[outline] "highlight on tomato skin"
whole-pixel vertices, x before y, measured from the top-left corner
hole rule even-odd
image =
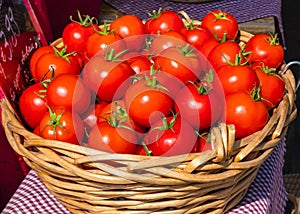
[[[100,30],[99,26],[96,23],[96,18],[88,15],[82,15],[79,10],[78,12],[77,10],[77,16],[76,18],[71,16],[70,18],[70,22],[65,26],[62,32],[62,40],[67,49],[68,52],[72,52],[75,51],[81,54],[85,53],[87,48],[87,41],[90,36],[95,32]]]
[[[266,124],[268,122],[269,116],[268,108],[265,105],[260,99],[256,100],[256,95],[253,95],[258,92],[254,90],[252,94],[245,91],[241,91],[230,94],[226,96],[226,113],[225,122],[228,124],[234,124],[236,133],[235,132],[236,139],[240,139],[262,129]]]
[[[36,131],[41,137],[48,139],[56,140],[78,145],[83,140],[84,134],[84,125],[82,120],[79,115],[68,108],[61,106],[55,106],[57,107],[49,108],[48,112],[45,113],[38,126],[40,130]]]
[[[22,117],[24,121],[29,127],[29,128],[34,129],[38,126],[40,121],[44,115],[48,110],[47,106],[47,102],[45,92],[45,87],[40,83],[34,83],[34,84],[25,89],[22,93],[19,99],[19,109]]]
[[[103,102],[98,102],[100,103],[91,104],[87,110],[83,113],[81,117],[82,117],[83,121],[88,132],[96,125],[101,118],[100,116],[102,111],[108,104],[109,103]]]
[[[117,120],[112,119],[107,121],[99,122],[95,127],[90,130],[88,141],[88,147],[111,153],[124,154],[132,154],[135,152],[137,143],[137,138],[134,131],[125,127],[127,125],[123,125],[121,120],[115,119]]]
[[[276,68],[268,68],[270,67],[263,65],[265,64],[261,62],[259,63],[253,63],[252,67],[256,73],[258,78],[260,82],[260,90],[261,96],[263,103],[268,107],[266,108],[271,109],[277,106],[278,104],[282,99],[284,95],[285,89],[285,83],[283,79],[278,73]]]
[[[235,40],[238,34],[238,23],[236,19],[233,15],[226,11],[222,10],[215,10],[208,12],[203,18],[201,23],[201,27],[206,28],[219,40],[223,40],[224,38],[227,40]]]
[[[90,90],[85,83],[82,78],[77,75],[69,74],[61,74],[55,78],[48,84],[47,89],[46,95],[47,99],[47,103],[50,107],[59,106],[64,106],[74,111],[79,114],[83,114],[88,108],[91,102],[92,96]]]
[[[152,13],[147,20],[142,20],[132,14],[116,18],[111,24],[105,24],[96,27],[93,19],[88,16],[79,16],[79,23],[71,23],[67,25],[62,38],[64,47],[52,45],[41,47],[33,54],[30,63],[30,71],[34,82],[43,86],[42,90],[45,97],[39,96],[45,103],[34,120],[24,115],[29,112],[39,112],[24,102],[25,98],[20,99],[21,109],[31,130],[42,137],[77,144],[107,153],[166,156],[205,152],[214,149],[210,141],[210,130],[222,122],[235,125],[237,139],[241,139],[263,128],[270,117],[269,113],[282,99],[286,87],[277,71],[283,60],[280,45],[277,36],[253,35],[243,47],[239,40],[238,28],[235,17],[223,10],[216,10],[208,12],[201,22],[193,21],[187,22],[175,11],[161,9]],[[80,42],[71,37],[75,31],[84,33]],[[258,48],[267,51],[267,57],[261,56],[254,50]],[[31,97],[36,97],[40,93],[34,93]],[[263,43],[260,38],[267,38]]]
[[[251,64],[258,63],[263,63],[265,67],[266,66],[270,68],[279,68],[279,66],[283,63],[284,57],[284,51],[283,47],[280,43],[276,33],[275,35],[269,34],[261,33],[253,36],[249,39],[245,45],[245,52],[249,52],[250,53],[247,58],[248,58],[248,62]]]
[[[197,135],[195,131],[191,125],[187,122],[179,117],[175,116],[163,117],[159,120],[152,124],[151,128],[148,133],[144,138],[143,141],[154,156],[171,156],[176,155],[187,154],[191,152],[197,143]]]
[[[34,65],[33,64],[35,73],[33,77],[36,82],[38,82],[46,80],[50,80],[57,76],[61,74],[68,73],[76,75],[79,75],[81,71],[81,66],[79,63],[78,59],[75,57],[76,53],[74,52],[69,53],[67,52],[65,47],[61,48],[52,47],[54,51],[47,51],[39,57]]]
[[[119,34],[125,41],[127,49],[131,51],[140,51],[143,47],[146,37],[147,33],[147,29],[145,25],[142,20],[138,17],[132,14],[126,14],[114,20],[110,25],[110,31],[116,34]]]

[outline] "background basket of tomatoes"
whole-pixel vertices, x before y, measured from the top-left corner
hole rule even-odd
[[[184,19],[173,11],[158,11],[153,14],[153,18],[143,22],[133,15],[124,15],[109,25],[95,25],[90,17],[80,18],[80,23],[72,22],[73,27],[66,28],[61,38],[49,45],[39,48],[33,55],[30,62],[30,72],[35,83],[29,86],[20,97],[19,104],[22,121],[18,120],[13,110],[8,106],[6,101],[2,101],[2,121],[8,139],[12,147],[39,176],[51,193],[73,213],[151,213],[223,213],[236,205],[245,195],[261,164],[272,152],[274,148],[284,137],[290,123],[296,116],[295,97],[296,84],[292,71],[283,63],[283,52],[275,37],[268,35],[253,35],[239,30],[234,17],[224,11],[211,12],[200,22],[191,20],[185,15]],[[77,41],[68,36],[74,29],[78,31],[84,28],[85,41]],[[42,108],[29,108],[35,98],[43,103]],[[195,109],[187,107],[194,103],[204,106],[208,103],[205,109]],[[268,51],[263,57],[254,51],[259,47]],[[222,28],[216,26],[216,19],[224,23]],[[172,64],[181,68],[180,73]],[[197,41],[193,40],[197,35],[201,35]],[[152,105],[143,105],[149,101]]]

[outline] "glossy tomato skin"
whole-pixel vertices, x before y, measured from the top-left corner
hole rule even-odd
[[[179,91],[175,98],[175,104],[176,102],[175,108],[179,115],[187,121],[193,126],[195,130],[202,130],[206,129],[210,127],[219,120],[220,120],[224,110],[222,103],[222,99],[223,99],[220,94],[216,93],[216,90],[212,90],[208,92],[200,92],[198,86],[190,83]]]
[[[148,86],[146,80],[142,79],[143,80],[138,81],[130,86],[126,92],[124,98],[124,103],[129,116],[134,122],[142,127],[147,128],[151,127],[151,121],[154,121],[162,115],[166,116],[170,115],[171,111],[173,107],[173,100],[165,90]]]
[[[212,150],[212,146],[210,141],[210,137],[209,134],[205,133],[206,134],[200,134],[202,135],[198,137],[198,143],[197,152],[203,152]]]
[[[36,82],[38,81],[36,75],[37,77],[36,70],[36,64],[39,58],[43,55],[47,53],[54,53],[54,50],[52,46],[48,45],[46,46],[42,46],[37,49],[32,55],[30,59],[29,65],[30,73],[32,77],[32,79]]]
[[[124,39],[118,34],[114,32],[109,32],[102,34],[98,32],[94,32],[88,39],[87,44],[87,55],[90,59],[98,53],[102,54],[106,52],[105,50],[109,47],[109,48],[114,49],[115,53],[125,50],[127,47]]]
[[[119,120],[123,121],[123,125],[125,125],[131,129],[133,131],[134,131],[138,139],[141,139],[142,135],[144,134],[146,130],[142,127],[136,124],[129,116],[124,103],[124,100],[114,100],[108,104],[103,108],[98,116],[97,124],[98,123],[110,121],[113,117],[116,117],[117,120]]]
[[[147,154],[145,148],[141,145],[137,145],[136,149],[134,153],[134,154],[138,155],[142,155],[146,156]]]
[[[24,90],[21,95],[19,101],[19,106],[22,117],[25,121],[28,126],[33,129],[37,126],[44,115],[48,110],[47,106],[46,95],[46,88],[40,83],[35,83]]]
[[[74,111],[79,114],[83,113],[89,108],[91,101],[91,92],[87,85],[86,86],[82,78],[76,75],[70,74],[61,74],[55,78],[50,82],[48,86],[46,96],[47,94],[47,103],[50,107],[57,106],[64,106]]]
[[[276,38],[268,34],[257,34],[252,37],[248,41],[245,46],[245,52],[250,52],[249,56],[248,57],[249,63],[257,63],[262,62],[266,66],[270,68],[278,68],[282,63],[284,59],[284,52],[283,48],[278,42]]]
[[[155,56],[160,55],[160,53],[170,47],[182,47],[188,44],[186,39],[184,35],[183,34],[179,32],[174,30],[170,30],[170,31],[165,32],[158,35],[153,35],[152,38],[151,47],[149,51],[149,52]]]
[[[216,70],[222,66],[224,65],[228,65],[228,61],[229,62],[233,64],[235,63],[236,56],[240,54],[241,50],[240,46],[235,42],[231,41],[225,41],[227,42],[222,42],[215,46],[210,52],[208,56],[208,60],[214,68]]]
[[[150,60],[145,56],[141,55],[128,59],[127,61],[130,66],[135,72],[137,74],[139,74],[145,72],[149,72],[152,64],[151,60]]]
[[[255,71],[248,65],[225,65],[221,67],[216,71],[216,72],[222,85],[224,92],[226,95],[232,93],[245,90],[249,92],[260,85],[259,79]]]
[[[100,117],[102,110],[109,104],[105,102],[100,102],[93,105],[90,105],[90,106],[87,111],[83,114],[82,118],[85,126],[88,132],[97,124]]]
[[[209,39],[205,41],[207,42],[201,43],[203,44],[199,46],[198,49],[203,55],[203,56],[207,58],[209,54],[211,51],[212,50],[220,43],[216,38],[212,37],[210,38]]]
[[[183,87],[185,87],[185,83],[184,83],[179,79],[175,76],[169,73],[165,72],[159,72],[155,74],[155,76],[160,84],[166,89],[166,93],[171,97],[174,99],[179,90]]]
[[[172,75],[177,78],[184,84],[188,82],[189,81],[195,81],[199,78],[201,71],[201,62],[200,58],[197,54],[197,52],[192,52],[195,54],[187,55],[186,55],[182,52],[176,47],[170,47],[161,52],[160,55],[154,58],[155,66],[155,68],[159,68],[161,72],[165,72]]]
[[[185,28],[181,31],[182,33],[185,37],[188,43],[192,45],[193,47],[198,49],[199,50],[202,45],[208,40],[212,38],[214,38],[210,31],[208,29],[204,28],[199,25],[192,28]]]
[[[238,92],[230,94],[226,96],[226,124],[234,124],[236,132],[235,134],[237,139],[240,139],[260,130],[265,126],[267,122],[269,117],[267,108],[262,101],[254,101],[248,92],[242,91],[243,92]]]
[[[81,119],[78,114],[64,107],[60,106],[61,107],[55,107],[51,110],[55,115],[55,119],[53,119],[53,115],[50,114],[50,112],[45,113],[44,117],[41,120],[39,126],[39,135],[44,138],[48,139],[57,140],[74,144],[79,144],[82,140],[84,136],[84,125]]]
[[[201,26],[208,29],[214,36],[220,40],[224,39],[224,35],[225,35],[227,40],[235,40],[236,37],[238,33],[238,23],[235,17],[228,12],[227,12],[223,10],[216,10],[209,12],[203,17],[202,21]]]
[[[46,53],[41,56],[36,63],[36,68],[35,66],[36,73],[36,77],[37,81],[43,81],[41,80],[51,79],[59,75],[64,73],[68,73],[76,75],[79,75],[81,70],[81,66],[75,56],[71,55],[67,56],[68,57],[63,57],[56,53],[52,52],[48,53]]]
[[[176,12],[169,10],[165,10],[161,12],[159,12],[159,15],[153,17],[147,20],[145,26],[146,24],[146,26],[148,33],[153,34],[163,33],[168,31],[171,30],[179,31],[179,33],[183,27],[184,29],[184,25],[183,22],[181,18]]]
[[[132,14],[126,14],[114,20],[110,25],[110,30],[113,31],[121,36],[125,41],[128,49],[132,51],[140,51],[144,46],[147,31],[145,26],[141,19],[136,16]]]
[[[197,144],[197,137],[195,132],[191,125],[184,120],[179,117],[177,117],[172,127],[161,131],[161,130],[157,128],[164,126],[162,119],[158,120],[157,122],[153,124],[149,132],[145,136],[143,140],[147,146],[154,156],[170,156],[174,155],[187,154],[194,150],[195,144]],[[166,118],[166,122],[170,123],[173,118],[172,116]]]
[[[86,48],[88,39],[95,31],[95,30],[99,30],[99,29],[98,25],[92,23],[82,24],[81,23],[73,21],[66,25],[66,26],[63,30],[62,34],[62,38],[64,45],[65,45],[68,52],[72,52],[74,51],[83,53],[86,52]]]
[[[132,154],[134,153],[136,148],[137,140],[135,133],[129,129],[120,127],[114,127],[110,125],[106,122],[103,122],[99,123],[93,128],[89,134],[88,145],[90,147],[99,150],[111,153]]]
[[[124,101],[122,99],[120,100],[114,100],[106,105],[103,109],[99,112],[98,119],[97,123],[108,121],[115,116],[112,114],[115,114],[116,119],[120,120],[124,118],[127,120],[128,119],[129,119],[124,105]]]
[[[84,81],[93,91],[97,93],[98,96],[101,101],[109,102],[119,99],[123,97],[126,90],[131,84],[131,76],[135,74],[135,71],[131,68],[129,64],[125,62],[119,62],[109,61],[105,59],[102,55],[95,55],[84,68],[82,72],[83,77]]]
[[[259,63],[257,64],[252,66],[256,73],[260,82],[262,102],[270,109],[274,108],[282,99],[284,95],[285,89],[285,85],[284,81],[281,76],[276,73],[276,70],[271,68],[267,68],[262,65]]]
[[[76,52],[75,57],[78,61],[80,66],[81,66],[82,69],[86,63],[87,64],[89,60],[89,57],[87,56],[87,52],[82,52],[84,53],[80,52]]]

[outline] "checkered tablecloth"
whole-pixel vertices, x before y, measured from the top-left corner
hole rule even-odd
[[[283,184],[282,168],[284,163],[285,141],[283,141],[277,145],[270,157],[263,163],[254,181],[251,185],[244,199],[235,207],[228,212],[228,214],[283,214],[287,198],[287,194]],[[19,187],[4,209],[2,214],[51,214],[72,214],[51,194],[50,194],[35,172],[31,170]]]

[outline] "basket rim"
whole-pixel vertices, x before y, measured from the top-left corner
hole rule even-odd
[[[286,95],[279,106],[281,108],[287,106],[284,112],[278,111],[275,118],[268,121],[271,125],[267,125],[263,129],[237,141],[232,136],[234,133],[234,127],[230,124],[221,123],[218,127],[214,127],[210,130],[217,136],[214,144],[216,149],[205,152],[193,153],[167,157],[146,156],[131,154],[119,154],[115,155],[117,159],[119,156],[126,157],[130,160],[134,160],[138,159],[142,164],[138,163],[128,164],[128,170],[130,171],[151,167],[175,163],[178,162],[178,159],[192,161],[189,167],[187,167],[185,172],[191,172],[206,161],[213,160],[217,163],[226,160],[226,158],[234,156],[231,153],[237,150],[241,147],[245,147],[249,148],[240,152],[231,163],[241,162],[251,151],[260,151],[260,149],[273,148],[284,136],[286,131],[283,129],[289,124],[283,119],[279,120],[282,115],[287,116],[292,113],[292,107],[295,97]],[[10,126],[13,124],[17,126],[13,129],[19,129],[13,131],[18,131],[22,130],[22,134],[33,140],[24,142],[24,147],[41,146],[51,146],[58,149],[66,149],[66,147],[73,152],[80,150],[82,150],[83,146],[79,145],[74,145],[64,142],[44,139],[25,129],[21,123],[16,117],[11,121],[2,121],[4,127]],[[8,117],[11,119],[15,116],[11,107],[7,105],[8,101],[5,99],[1,102],[3,118]],[[272,139],[266,144],[258,146],[261,141],[256,141],[265,136],[264,132],[274,128],[274,124],[278,122],[278,119],[280,123],[277,124],[277,130],[275,129],[272,135]],[[92,154],[96,158],[105,155],[112,155],[108,153],[89,148],[84,147],[84,149],[88,154]],[[88,163],[88,158],[82,158],[77,160],[76,164]],[[289,84],[289,91],[293,91],[293,80]],[[289,78],[293,77],[292,71],[288,71]],[[225,141],[230,140],[230,142],[222,142],[222,138],[226,137]],[[156,159],[160,158],[160,164],[157,165]]]
[[[29,167],[35,170],[50,192],[63,204],[70,210],[76,214],[78,210],[93,211],[102,211],[124,213],[128,211],[133,212],[137,209],[145,210],[169,207],[170,203],[186,207],[179,210],[183,212],[187,209],[191,212],[199,213],[214,209],[213,213],[221,213],[235,206],[243,197],[256,175],[259,168],[285,136],[290,122],[295,119],[297,111],[295,104],[295,80],[292,71],[288,69],[281,75],[285,82],[286,90],[283,98],[275,109],[274,108],[267,124],[263,129],[239,140],[235,140],[235,130],[232,124],[221,123],[217,126],[211,128],[213,149],[209,151],[164,157],[158,156],[147,156],[132,154],[113,154],[85,147],[84,145],[76,145],[54,140],[47,140],[26,129],[18,119],[13,109],[6,98],[1,100],[2,116],[2,123],[9,143],[16,153],[22,156]],[[244,45],[245,41],[254,35],[245,31],[239,31],[240,45]],[[112,202],[111,198],[121,190],[125,192],[123,197],[127,197],[132,201],[122,200]],[[50,44],[58,47],[63,47],[62,37]],[[146,201],[146,203],[133,206],[128,203],[135,203],[138,197]],[[207,203],[196,207],[191,201],[200,203],[200,199]],[[171,197],[164,203],[158,200],[159,197]],[[98,193],[103,200],[95,199]],[[106,198],[101,194],[109,194],[110,196]],[[134,196],[132,192],[138,192],[138,196]],[[182,192],[187,192],[183,199]]]

